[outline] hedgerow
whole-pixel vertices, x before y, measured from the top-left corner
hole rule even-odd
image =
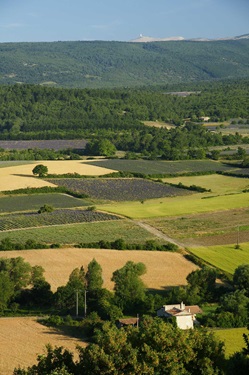
[[[97,242],[85,243],[80,243],[76,245],[75,246],[75,247],[80,248],[93,248],[104,249],[127,250],[147,250],[154,251],[152,250],[159,251],[176,251],[178,250],[178,246],[174,244],[169,242],[164,244],[160,244],[155,241],[151,240],[149,240],[144,243],[127,243],[121,238],[118,239],[110,242],[111,241],[105,241],[101,240]]]

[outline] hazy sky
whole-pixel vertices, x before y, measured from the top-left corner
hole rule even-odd
[[[45,41],[88,40],[111,40],[128,41],[137,37],[141,34],[160,38],[174,36],[181,36],[185,38],[194,38],[198,37],[213,38],[232,36],[236,36],[249,33],[249,0],[0,0],[0,42]]]

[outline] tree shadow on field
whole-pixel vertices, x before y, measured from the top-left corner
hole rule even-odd
[[[176,286],[179,287],[184,287],[187,285],[168,285],[166,286],[162,286],[161,289],[149,288],[147,290],[149,293],[153,295],[158,294],[162,296],[166,295],[165,294],[165,292],[167,292],[172,289],[176,287]]]
[[[86,336],[80,328],[80,327],[63,326],[55,327],[48,325],[45,320],[39,320],[38,318],[37,323],[47,328],[48,329],[42,333],[49,335],[54,335],[58,336],[58,340],[66,340],[70,338],[71,339],[76,339],[80,342],[84,341],[84,342],[88,341],[88,340]]]
[[[33,174],[17,174],[15,173],[10,175],[15,176],[22,177],[35,178],[39,178],[42,179],[40,177],[32,175]]]

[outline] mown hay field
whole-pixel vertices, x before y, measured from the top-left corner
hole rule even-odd
[[[37,242],[67,244],[75,244],[81,242],[87,243],[92,242],[96,242],[101,240],[108,241],[115,241],[116,239],[123,238],[128,243],[132,243],[136,242],[143,243],[148,240],[159,240],[155,236],[131,221],[125,220],[113,220],[115,221],[110,221],[74,224],[52,226],[30,229],[15,230],[3,232],[0,232],[0,241],[7,237],[14,241],[23,243],[30,239],[35,239]]]
[[[142,262],[146,265],[147,270],[146,274],[141,276],[147,288],[156,289],[163,289],[170,286],[177,285],[186,285],[186,278],[189,273],[197,269],[196,265],[186,260],[183,255],[178,253],[151,251],[137,251],[113,250],[91,249],[82,249],[65,248],[61,249],[31,250],[9,251],[1,252],[0,256],[4,258],[9,258],[21,256],[32,265],[39,265],[43,267],[45,271],[44,275],[46,279],[51,285],[53,292],[59,287],[66,284],[70,274],[74,269],[82,266],[86,269],[90,261],[94,258],[99,262],[103,270],[104,288],[113,289],[112,275],[114,271],[124,266],[127,261]]]
[[[177,184],[181,183],[186,186],[196,185],[206,189],[211,189],[211,194],[225,194],[237,192],[241,192],[245,189],[249,189],[249,179],[233,177],[215,174],[211,175],[195,176],[168,178],[162,180],[169,183]]]
[[[143,221],[156,228],[166,234],[185,243],[186,246],[196,245],[197,246],[207,246],[223,244],[236,244],[238,233],[238,226],[239,228],[239,235],[241,243],[249,241],[249,211],[247,207],[243,209],[237,209],[212,212],[207,212],[199,214],[195,214],[180,216],[152,218]]]
[[[225,355],[227,358],[233,354],[238,351],[240,351],[245,347],[245,343],[243,337],[243,333],[247,334],[249,333],[247,329],[245,328],[233,328],[231,329],[214,329],[213,331],[215,335],[216,336],[222,341],[224,341],[225,345]]]
[[[69,349],[71,352],[76,353],[76,345],[86,346],[86,344],[80,340],[69,336],[64,335],[60,332],[57,332],[55,329],[44,326],[37,322],[36,318],[30,317],[21,317],[6,318],[0,317],[0,324],[1,347],[0,364],[0,375],[12,375],[14,368],[31,366],[36,363],[37,355],[45,353],[45,346],[50,343],[53,346],[62,346]]]
[[[249,193],[244,193],[219,196],[214,196],[208,195],[201,193],[203,194],[195,194],[183,197],[175,197],[146,200],[142,205],[141,202],[121,202],[110,204],[98,205],[97,208],[102,210],[111,212],[129,217],[135,219],[156,217],[169,216],[175,216],[215,211],[226,210],[248,207],[249,205]]]
[[[192,253],[212,265],[228,273],[233,274],[236,268],[240,265],[245,264],[249,264],[249,243],[240,243],[240,249],[235,249],[235,245],[226,245],[203,247],[191,247],[187,249]]]
[[[49,182],[38,178],[35,178],[32,173],[33,168],[37,165],[40,164],[47,166],[49,173],[56,174],[73,173],[75,172],[84,175],[88,175],[95,176],[107,174],[112,172],[114,170],[91,165],[88,163],[81,160],[69,160],[67,161],[61,160],[57,161],[46,161],[32,162],[32,164],[28,164],[22,163],[21,165],[17,165],[8,167],[6,162],[5,167],[0,169],[0,191],[8,190],[12,190],[22,188],[32,187],[55,186]]]
[[[89,164],[105,168],[108,168],[120,171],[125,171],[155,175],[158,174],[164,174],[168,175],[172,174],[195,173],[199,172],[220,171],[233,170],[234,167],[226,165],[216,161],[206,160],[193,160],[171,161],[160,161],[144,160],[106,159],[100,160],[88,161]]]

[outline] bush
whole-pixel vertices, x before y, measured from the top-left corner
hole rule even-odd
[[[54,210],[53,206],[45,204],[46,205],[44,205],[41,207],[40,208],[38,211],[39,214],[46,213],[46,212],[50,213],[48,212],[53,212]]]

